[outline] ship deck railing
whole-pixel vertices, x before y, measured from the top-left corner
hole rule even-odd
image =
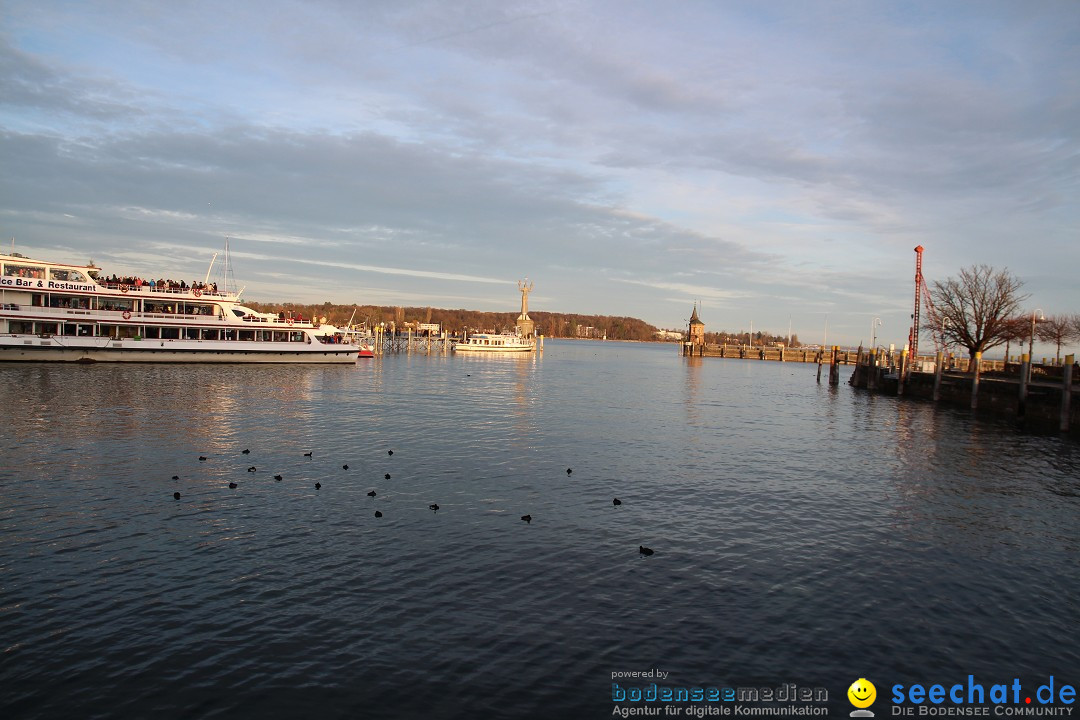
[[[194,295],[194,290],[199,290],[200,296],[221,299],[235,299],[236,294],[223,291],[215,291],[204,288],[193,288],[189,286],[182,288],[152,287],[146,284],[140,286],[131,284],[98,282],[99,287],[125,292],[146,293],[169,295]]]

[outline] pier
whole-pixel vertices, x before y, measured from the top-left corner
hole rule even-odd
[[[452,349],[455,340],[444,333],[437,335],[414,334],[410,331],[403,333],[388,332],[376,326],[374,334],[370,339],[376,355],[393,354],[448,354]]]
[[[682,354],[706,357],[732,358],[784,362],[816,363],[828,361],[828,351],[821,348],[792,348],[737,345],[713,345],[703,344],[695,347],[688,344],[688,348],[694,352],[683,351]],[[855,365],[858,356],[857,351],[838,350],[838,364]]]
[[[370,342],[377,356],[387,354],[424,354],[428,355],[439,354],[447,355],[452,351],[455,343],[464,341],[460,338],[448,336],[444,333],[437,335],[430,335],[414,334],[410,332],[397,334],[383,331],[377,327],[374,335],[368,337],[365,341]],[[536,341],[536,352],[543,352],[544,335],[538,335]]]
[[[1062,364],[1034,365],[1027,354],[1021,356],[1019,362],[985,361],[977,353],[973,371],[968,371],[966,359],[959,369],[955,358],[938,353],[932,358],[920,358],[909,366],[906,352],[892,358],[886,353],[860,352],[849,385],[876,393],[952,405],[1013,418],[1019,425],[1042,428],[1080,436],[1080,404],[1075,397],[1079,391],[1074,354],[1066,356]]]

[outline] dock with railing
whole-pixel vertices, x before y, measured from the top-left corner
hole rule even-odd
[[[455,340],[443,333],[437,335],[427,334],[414,334],[411,330],[403,333],[388,332],[377,326],[373,335],[368,338],[374,349],[375,355],[394,354],[447,354],[452,350]]]
[[[790,348],[771,346],[732,345],[724,344],[706,344],[692,348],[694,352],[686,353],[695,356],[729,358],[786,362],[817,363],[829,360],[828,351],[818,347]],[[838,350],[838,364],[850,365],[855,363],[857,356],[856,351]]]
[[[1067,355],[1062,362],[1033,363],[1027,354],[1020,356],[1019,362],[984,361],[978,352],[971,362],[957,363],[955,358],[938,353],[935,357],[909,364],[906,352],[894,357],[882,352],[873,353],[860,351],[849,384],[876,393],[940,402],[1013,418],[1021,425],[1030,425],[1080,435],[1080,404],[1074,397],[1080,390],[1080,385],[1075,382],[1078,373],[1074,355]]]

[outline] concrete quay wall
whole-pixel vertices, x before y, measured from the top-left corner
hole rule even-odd
[[[860,365],[849,381],[852,386],[873,392],[926,402],[938,402],[1012,420],[1022,428],[1064,432],[1073,437],[1080,437],[1080,385],[1071,371],[1057,377],[1041,375],[1033,382],[1022,382],[1017,373],[1000,372],[981,372],[977,380],[973,372],[943,371],[939,376],[933,372],[909,372],[902,385],[896,368]]]
[[[694,356],[732,358],[787,362],[817,363],[822,355],[821,348],[784,348],[737,345],[707,345],[692,348]],[[858,354],[854,351],[839,351],[839,364],[855,364]],[[826,353],[822,362],[828,362],[830,356]]]

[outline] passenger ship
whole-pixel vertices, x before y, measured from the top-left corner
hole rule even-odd
[[[532,352],[535,348],[535,342],[516,334],[477,334],[467,337],[465,341],[453,345],[455,352],[502,353],[509,353]]]
[[[354,363],[359,356],[371,357],[371,350],[349,341],[342,329],[314,320],[261,313],[243,305],[239,293],[219,291],[216,285],[146,282],[136,278],[100,278],[101,268],[39,261],[16,253],[0,255],[0,361],[227,363]]]

